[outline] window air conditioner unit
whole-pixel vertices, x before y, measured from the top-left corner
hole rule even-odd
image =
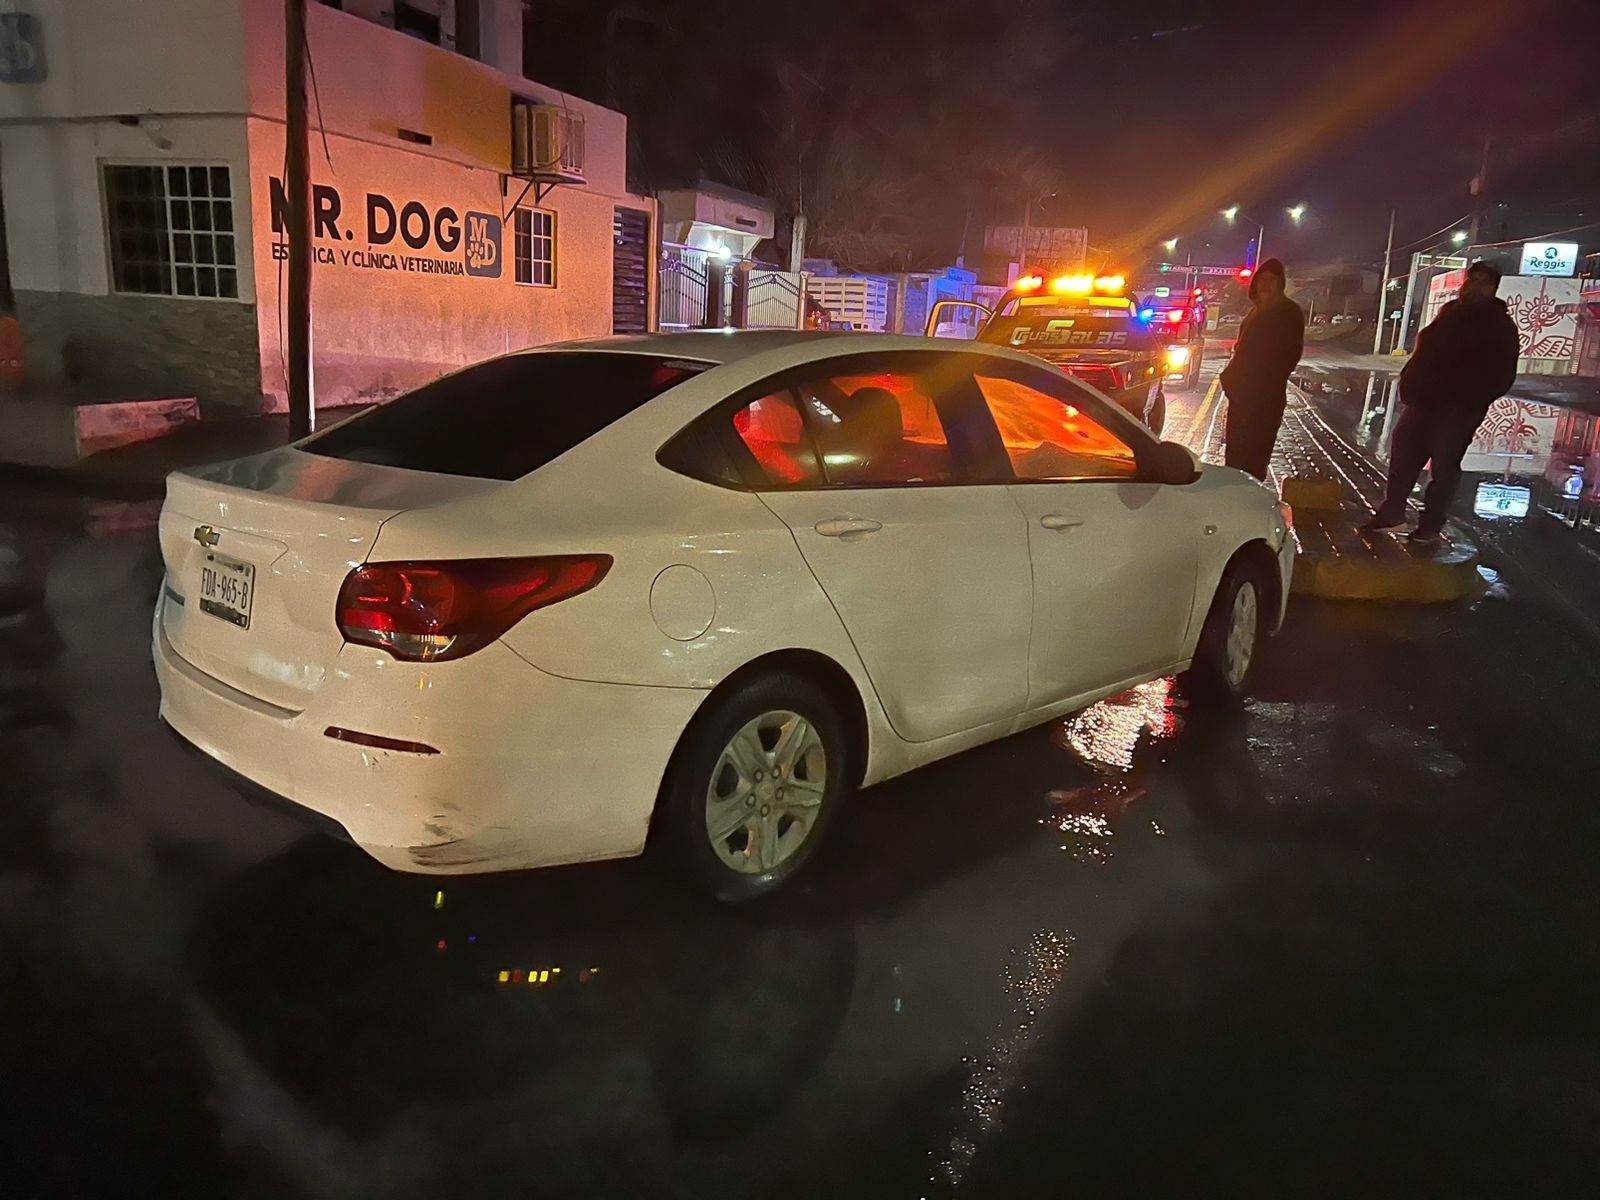
[[[584,183],[584,121],[581,115],[559,106],[513,102],[513,120],[512,173],[518,177],[547,182]]]

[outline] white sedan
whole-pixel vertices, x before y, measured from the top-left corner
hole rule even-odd
[[[1229,698],[1245,690],[1259,638],[1282,620],[1294,552],[1285,509],[1255,481],[1155,438],[1094,391],[1028,354],[975,343],[823,333],[741,332],[602,339],[514,354],[465,369],[284,449],[170,476],[159,530],[166,571],[152,629],[163,719],[182,737],[253,783],[336,822],[362,849],[397,870],[446,873],[533,867],[662,851],[715,896],[736,901],[769,891],[801,869],[854,789],[1062,715],[1149,678],[1187,670],[1191,689]]]

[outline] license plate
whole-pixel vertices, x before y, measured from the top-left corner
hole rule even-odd
[[[202,611],[227,621],[242,629],[248,629],[254,592],[254,565],[241,563],[208,554],[201,566],[199,602]]]

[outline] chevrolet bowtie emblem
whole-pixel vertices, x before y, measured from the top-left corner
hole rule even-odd
[[[204,546],[215,547],[219,542],[221,534],[209,525],[202,525],[195,528],[192,536],[196,542]]]

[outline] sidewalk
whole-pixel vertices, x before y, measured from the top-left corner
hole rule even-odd
[[[212,419],[181,425],[162,437],[88,455],[70,466],[17,452],[15,447],[0,448],[0,476],[46,490],[62,490],[97,499],[142,500],[163,498],[165,476],[172,470],[246,456],[284,445],[290,440],[287,414],[269,414],[260,416]],[[319,410],[319,424],[332,424],[359,409]]]
[[[1483,586],[1477,570],[1480,549],[1468,530],[1453,521],[1446,527],[1447,540],[1432,546],[1411,545],[1402,532],[1363,533],[1357,528],[1371,516],[1385,488],[1385,475],[1356,447],[1328,425],[1299,390],[1292,390],[1267,480],[1294,506],[1294,528],[1298,549],[1292,589],[1296,593],[1336,599],[1442,603],[1474,594]],[[1207,394],[1190,427],[1189,445],[1205,462],[1222,462],[1225,400],[1214,386]]]

